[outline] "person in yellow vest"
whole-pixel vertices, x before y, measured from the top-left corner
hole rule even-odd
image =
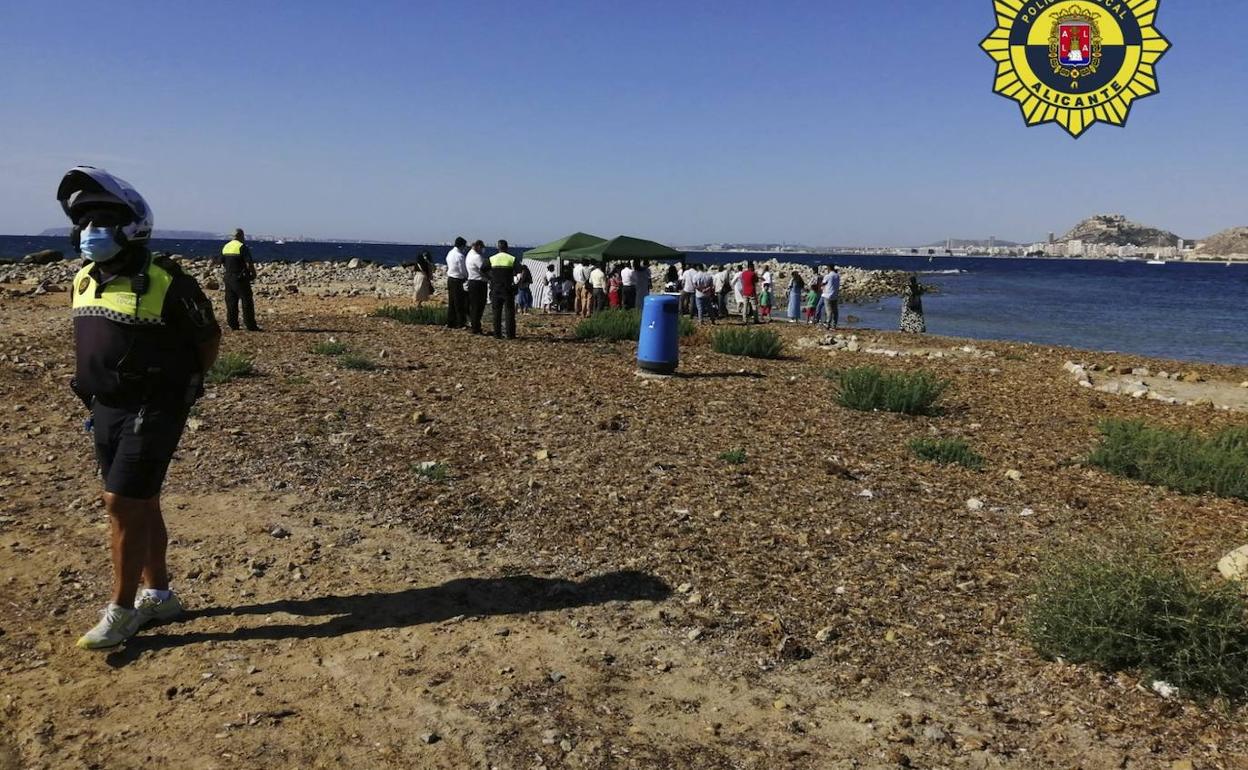
[[[246,328],[251,331],[260,331],[255,321],[254,301],[251,283],[256,277],[257,273],[250,249],[246,244],[244,230],[235,228],[233,239],[224,245],[222,252],[222,261],[225,272],[225,296],[227,325],[233,330],[239,330],[239,305],[241,300],[243,321]]]
[[[86,261],[70,286],[77,369],[70,386],[90,409],[96,458],[104,481],[103,501],[110,520],[113,563],[112,595],[100,621],[77,641],[78,648],[101,649],[117,647],[149,621],[172,619],[182,612],[182,604],[170,587],[166,556],[168,536],[160,505],[161,487],[193,403],[201,395],[203,376],[217,357],[221,333],[210,303],[194,280],[168,258],[151,254],[148,247],[154,218],[144,199],[130,184],[100,169],[80,165],[66,173],[56,195],[72,224],[71,243]]]
[[[498,240],[497,245],[497,253],[489,258],[482,268],[489,282],[493,320],[493,336],[501,339],[504,335],[509,339],[514,339],[516,335],[515,275],[519,272],[521,264],[516,258],[508,253],[509,245],[506,240]]]

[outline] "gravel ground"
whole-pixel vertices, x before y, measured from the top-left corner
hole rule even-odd
[[[682,345],[681,376],[660,381],[636,377],[632,345],[573,341],[567,317],[524,316],[515,343],[370,318],[376,296],[329,299],[279,291],[259,303],[263,334],[227,333],[224,350],[252,356],[259,375],[211,387],[185,435],[168,484],[174,582],[203,613],[143,635],[115,656],[85,656],[71,647],[104,598],[108,578],[104,532],[77,407],[64,386],[73,366],[63,292],[29,298],[30,286],[13,286],[0,304],[0,421],[6,445],[0,483],[0,581],[9,611],[0,626],[5,680],[0,766],[139,766],[149,759],[173,766],[988,767],[1248,767],[1242,711],[1158,696],[1133,677],[1038,659],[1019,634],[1029,581],[1041,560],[1072,543],[1146,529],[1192,568],[1210,572],[1221,554],[1248,541],[1245,503],[1177,494],[1116,478],[1082,464],[1103,417],[1142,417],[1159,424],[1216,429],[1244,416],[1081,389],[1061,366],[1068,360],[1179,370],[1177,363],[1045,347],[859,331],[860,350],[834,349],[807,326],[772,325],[787,341],[787,357],[772,362],[714,354],[704,331]],[[952,382],[940,417],[852,413],[835,405],[827,370],[865,364],[931,371]],[[905,445],[920,436],[962,436],[988,460],[982,472],[918,462]],[[345,371],[310,347],[333,337],[379,364],[375,371]],[[1248,381],[1245,369],[1182,364],[1211,381]],[[719,455],[740,448],[747,461],[732,465]],[[886,357],[878,349],[921,350],[921,355]],[[325,626],[306,626],[307,615],[333,615]]]

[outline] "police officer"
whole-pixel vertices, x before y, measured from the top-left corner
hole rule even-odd
[[[253,292],[250,284],[256,277],[257,273],[250,249],[245,242],[245,232],[241,229],[236,229],[232,240],[225,244],[222,250],[222,260],[225,271],[225,294],[227,325],[233,330],[239,330],[239,304],[241,300],[243,319],[246,328],[251,331],[259,331],[255,318]]]
[[[516,294],[515,277],[521,264],[513,256],[508,253],[509,245],[506,240],[498,240],[497,245],[497,253],[489,258],[483,267],[483,271],[488,279],[493,317],[493,336],[501,339],[504,335],[509,339],[514,339],[516,335],[515,313],[516,309],[515,298]]]
[[[70,385],[91,410],[96,458],[103,477],[105,506],[110,518],[113,565],[112,597],[99,622],[76,642],[82,649],[104,649],[118,646],[148,622],[176,617],[183,607],[170,588],[166,561],[167,533],[160,506],[160,489],[192,404],[202,392],[203,374],[216,359],[221,333],[210,304],[196,282],[168,258],[153,256],[148,247],[154,217],[143,198],[132,186],[100,169],[80,165],[66,173],[56,195],[72,224],[71,243],[86,261],[71,285],[77,373]]]

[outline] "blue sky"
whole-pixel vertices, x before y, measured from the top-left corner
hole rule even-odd
[[[1240,0],[1163,0],[1158,24],[1174,45],[1160,65],[1161,94],[1136,103],[1127,128],[1098,125],[1076,142],[1054,125],[1025,129],[1016,105],[990,93],[993,64],[977,45],[994,24],[991,1],[603,2],[331,2],[95,3],[10,0],[0,8],[0,233],[27,233],[64,223],[52,196],[61,173],[79,161],[106,167],[138,186],[156,212],[158,227],[224,231],[238,224],[259,233],[434,242],[460,235],[535,244],[580,228],[606,236],[627,232],[681,244],[715,241],[797,241],[821,245],[924,242],[949,236],[1036,239],[1096,212],[1116,212],[1196,238],[1248,220],[1248,16]]]

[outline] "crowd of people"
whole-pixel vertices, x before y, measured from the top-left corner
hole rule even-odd
[[[469,246],[465,238],[459,236],[446,257],[447,275],[447,327],[453,329],[464,328],[473,334],[483,334],[482,320],[487,302],[492,310],[492,333],[495,338],[516,338],[516,313],[530,310],[532,275],[528,267],[510,253],[507,240],[497,241],[495,254],[486,259],[484,242],[478,239]],[[425,272],[426,278],[431,277],[431,268],[418,267],[417,273]]]
[[[493,335],[515,337],[515,316],[537,309],[550,313],[571,313],[583,318],[608,309],[638,309],[652,290],[653,279],[649,260],[633,260],[612,265],[605,261],[577,260],[558,269],[553,261],[535,278],[529,267],[507,253],[507,241],[499,241],[499,253],[486,259],[480,239],[470,245],[461,236],[447,255],[448,327],[483,334],[482,317],[487,304],[494,309]],[[779,297],[784,317],[791,323],[821,324],[829,329],[839,328],[841,276],[835,264],[828,264],[804,276],[802,269],[776,275],[767,263],[757,266],[753,263],[709,265],[681,262],[667,266],[662,278],[661,291],[679,296],[679,312],[704,325],[737,315],[743,323],[770,323]],[[904,294],[901,331],[925,332],[921,302],[922,288],[912,276]],[[419,307],[432,293],[433,268],[428,251],[422,253],[415,262],[414,297]],[[783,296],[777,290],[783,284]]]

